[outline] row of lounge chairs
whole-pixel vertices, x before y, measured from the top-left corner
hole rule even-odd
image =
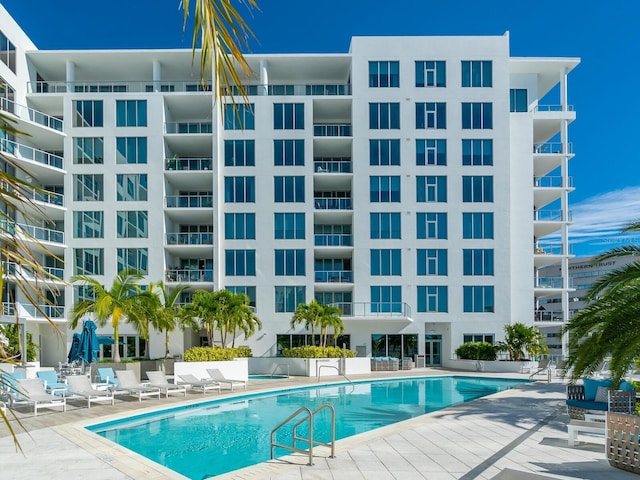
[[[66,376],[64,383],[58,381],[56,372],[52,370],[37,371],[38,379],[17,379],[8,373],[0,373],[0,400],[4,400],[10,408],[28,405],[33,407],[35,416],[40,408],[54,408],[59,407],[66,411],[67,399],[79,399],[86,400],[89,409],[94,402],[108,402],[114,404],[116,395],[129,395],[137,397],[140,402],[145,397],[155,397],[160,398],[163,393],[166,397],[177,394],[186,396],[188,388],[201,390],[203,394],[211,390],[221,391],[221,385],[227,385],[232,391],[235,386],[243,385],[246,390],[247,381],[227,379],[218,369],[207,370],[211,378],[200,379],[187,373],[176,377],[176,383],[170,383],[162,371],[147,371],[148,382],[142,384],[138,381],[134,372],[130,370],[119,370],[115,372],[111,368],[97,369],[100,382],[93,385],[87,375]]]

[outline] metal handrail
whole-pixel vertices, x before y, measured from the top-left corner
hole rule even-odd
[[[288,364],[277,364],[273,370],[271,374],[271,376],[274,376],[279,367],[284,366],[288,367],[287,368],[287,377],[289,380],[290,376],[290,368],[289,370],[290,365]]]
[[[339,376],[341,376],[347,380],[354,390],[355,388],[355,384],[348,378],[344,372],[339,369],[341,368],[334,366],[336,365],[318,365],[317,368],[317,378],[319,383],[320,381],[320,376],[321,378],[320,372],[322,368],[332,368],[337,370]]]
[[[330,404],[327,403],[320,406],[315,410],[311,412],[309,432],[309,439],[297,436],[297,427],[304,423],[305,419],[298,421],[293,427],[292,434],[292,438],[295,444],[296,441],[308,441],[310,446],[310,450],[312,450],[313,446],[320,445],[320,446],[331,447],[331,453],[330,458],[335,458],[335,408]],[[314,439],[312,433],[312,429],[313,417],[318,413],[327,408],[331,413],[331,442],[329,443],[320,442]]]
[[[274,428],[272,429],[270,437],[271,441],[271,459],[274,460],[274,450],[276,446],[297,453],[308,454],[309,460],[308,464],[309,466],[313,465],[313,445],[309,438],[308,440],[309,446],[308,450],[299,449],[295,447],[295,440],[293,446],[282,445],[274,441],[275,433],[286,424],[301,413],[306,412],[306,418],[309,422],[309,437],[312,437],[313,428],[312,413],[308,407],[301,407]]]

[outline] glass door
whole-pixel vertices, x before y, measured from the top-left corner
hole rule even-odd
[[[425,367],[434,366],[441,366],[441,335],[425,335]]]

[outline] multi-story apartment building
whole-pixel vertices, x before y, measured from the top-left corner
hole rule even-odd
[[[245,291],[265,327],[255,337],[235,341],[251,345],[254,356],[277,355],[283,347],[307,343],[309,332],[289,326],[296,305],[312,301],[340,306],[347,333],[339,340],[362,355],[426,355],[428,365],[446,364],[461,343],[472,340],[500,341],[505,324],[518,321],[531,324],[538,298],[549,292],[541,283],[536,269],[554,263],[567,267],[570,181],[567,164],[573,156],[567,131],[576,114],[567,99],[567,77],[580,60],[573,58],[511,58],[508,35],[463,37],[353,37],[349,53],[248,55],[254,75],[246,80],[250,100],[235,113],[223,91],[222,106],[215,105],[211,85],[202,85],[190,50],[45,51],[37,49],[4,10],[0,12],[0,75],[7,86],[2,108],[28,136],[5,135],[2,152],[24,165],[33,184],[53,194],[36,196],[45,213],[55,223],[29,225],[63,263],[43,251],[39,259],[66,280],[77,274],[91,275],[108,286],[122,267],[137,267],[149,282],[164,280],[169,288],[185,281],[192,286],[183,299],[186,303],[195,289]],[[41,363],[54,365],[65,356],[68,347],[21,297],[16,299],[17,312],[41,345]],[[62,284],[50,314],[62,327],[71,305],[86,293],[79,286]],[[171,338],[172,354],[201,343],[203,334],[174,332]],[[141,339],[126,324],[121,331],[124,357],[141,354]],[[543,254],[536,250],[539,239],[560,230],[563,244],[558,251]],[[154,332],[150,340],[152,358],[164,354],[163,338]],[[568,277],[552,278],[554,290],[568,300]],[[111,335],[110,325],[99,332]]]

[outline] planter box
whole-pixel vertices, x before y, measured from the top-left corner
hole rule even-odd
[[[192,374],[199,378],[210,378],[207,369],[218,369],[226,378],[247,381],[248,379],[248,358],[240,358],[229,361],[203,362],[174,362],[174,375],[178,376],[181,374]]]
[[[401,370],[411,370],[416,367],[414,367],[414,362],[409,360],[403,360],[401,363]]]
[[[442,363],[445,368],[449,368],[470,371],[481,371],[493,373],[520,373],[521,361],[500,361],[468,360],[448,360],[448,361]]]
[[[400,362],[398,359],[394,360],[377,360],[371,359],[371,372],[380,371],[398,371],[400,367]]]

